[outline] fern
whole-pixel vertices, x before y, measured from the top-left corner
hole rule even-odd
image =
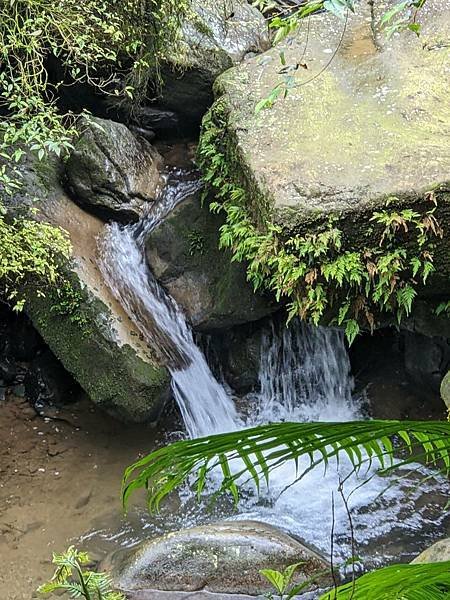
[[[450,422],[424,422],[374,421],[335,423],[278,423],[191,440],[183,440],[157,450],[127,468],[123,477],[122,497],[125,508],[132,493],[139,488],[147,489],[149,510],[158,510],[161,501],[193,474],[198,474],[194,487],[199,496],[203,492],[208,475],[213,471],[221,470],[222,476],[220,491],[228,491],[237,500],[239,493],[236,483],[243,474],[253,480],[258,490],[262,479],[269,483],[270,473],[281,464],[290,460],[297,461],[302,455],[310,460],[306,472],[320,464],[327,467],[331,459],[347,456],[357,472],[375,460],[379,461],[380,469],[386,471],[413,461],[421,460],[437,465],[443,465],[447,473],[450,468]],[[240,459],[242,466],[233,472],[231,464],[236,459]],[[396,453],[404,454],[400,462],[395,460]],[[304,473],[298,473],[298,479],[302,477]]]
[[[110,577],[106,574],[82,569],[91,562],[87,553],[76,550],[74,546],[70,546],[64,554],[53,554],[53,562],[57,567],[51,580],[45,583],[38,588],[37,592],[44,595],[51,594],[55,594],[60,595],[60,592],[67,593],[72,598],[83,598],[86,600],[126,600],[122,594],[111,589],[112,583]]]
[[[447,600],[450,596],[450,561],[436,563],[418,564],[394,565],[365,574],[353,583],[346,584],[321,596],[320,600]]]

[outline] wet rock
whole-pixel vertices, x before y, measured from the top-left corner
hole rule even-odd
[[[342,22],[331,14],[317,15],[309,20],[310,26],[297,36],[258,57],[249,59],[220,76],[214,85],[218,99],[215,108],[227,124],[221,130],[228,145],[226,154],[231,172],[235,172],[252,199],[251,212],[256,218],[269,214],[286,235],[313,229],[332,213],[345,218],[341,222],[350,248],[363,247],[372,240],[373,233],[369,219],[376,209],[385,207],[387,198],[395,198],[399,208],[430,209],[430,203],[425,199],[429,190],[437,190],[438,205],[435,214],[446,232],[450,222],[449,167],[450,114],[448,100],[449,75],[444,58],[449,38],[450,0],[429,0],[421,18],[421,39],[405,31],[389,39],[379,28],[380,17],[387,8],[384,0],[363,0],[355,6],[356,14],[350,16],[344,33]],[[296,65],[299,54],[308,69],[299,68],[296,77],[300,85],[290,90],[287,98],[277,101],[272,108],[255,115],[255,105],[281,83],[279,54],[283,50],[287,65]],[[432,290],[441,296],[450,290],[450,236],[446,233],[437,244],[434,260],[437,273]]]
[[[161,183],[162,158],[143,136],[135,136],[125,125],[104,119],[91,118],[88,122],[84,120],[80,126],[84,129],[73,150],[66,164],[66,174],[68,188],[74,200],[84,207],[103,218],[119,220],[125,222],[138,220],[145,210],[147,204],[154,201]]]
[[[94,216],[84,211],[67,196],[60,184],[62,167],[59,162],[46,159],[42,161],[29,157],[22,167],[23,185],[16,196],[6,199],[7,210],[11,215],[15,214],[15,207],[19,206],[23,214],[24,208],[32,204],[38,209],[38,218],[64,228],[68,232],[73,248],[73,262],[66,265],[66,277],[70,281],[76,302],[70,310],[66,310],[50,287],[45,290],[45,297],[37,295],[33,287],[28,290],[26,311],[36,329],[65,368],[86,391],[91,400],[113,416],[125,421],[153,421],[158,418],[164,402],[163,398],[169,382],[167,370],[160,366],[154,350],[142,342],[138,331],[134,328],[125,312],[104,283],[97,265],[97,237],[102,234],[104,223]]]
[[[274,527],[251,521],[223,522],[179,531],[144,542],[137,547],[129,550],[121,550],[110,556],[99,568],[110,572],[115,586],[128,594],[145,593],[151,590],[191,591],[202,590],[211,592],[254,595],[270,591],[270,586],[259,573],[260,569],[266,568],[279,569],[300,561],[304,561],[298,572],[297,581],[303,581],[318,571],[329,570],[329,565],[322,557]],[[328,577],[323,576],[323,582],[328,581]]]
[[[182,308],[190,320],[194,328],[200,331],[209,331],[227,328],[233,325],[257,320],[273,311],[273,305],[260,295],[255,294],[246,279],[245,269],[243,265],[231,262],[229,254],[218,249],[219,229],[223,221],[221,217],[210,213],[205,205],[202,208],[198,192],[180,203],[160,225],[149,234],[146,244],[146,253],[148,262],[157,278]]]
[[[189,16],[183,27],[182,39],[177,46],[177,52],[173,54],[173,64],[168,64],[163,73],[164,85],[161,102],[162,106],[182,116],[190,122],[199,123],[205,111],[212,101],[212,85],[217,76],[228,68],[241,61],[248,52],[261,52],[269,47],[269,41],[266,22],[261,13],[244,0],[230,0],[225,3],[212,0],[193,0],[191,7],[195,16]]]
[[[156,132],[160,134],[169,134],[177,131],[180,127],[180,123],[178,115],[172,111],[148,106],[143,106],[137,108],[134,114],[134,119],[139,125],[139,126]]]
[[[443,400],[449,411],[450,409],[450,371],[449,371],[442,380],[440,388],[440,393]]]
[[[450,538],[446,538],[435,543],[426,549],[413,560],[411,564],[422,564],[435,562],[439,562],[450,561]]]

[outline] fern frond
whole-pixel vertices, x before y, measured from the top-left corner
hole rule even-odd
[[[237,481],[245,474],[258,488],[261,479],[268,483],[271,472],[284,462],[304,456],[310,461],[305,473],[318,464],[328,465],[330,459],[347,456],[356,471],[375,460],[379,461],[380,469],[386,470],[419,460],[450,470],[450,423],[434,421],[409,421],[375,420],[340,423],[278,423],[190,440],[179,441],[151,453],[126,469],[122,487],[122,500],[125,508],[132,493],[139,488],[147,488],[149,509],[158,510],[161,501],[176,488],[185,482],[193,472],[198,476],[195,486],[199,495],[204,488],[206,478],[214,471],[222,474],[220,491],[229,491],[236,501],[238,495]],[[399,453],[402,457],[399,462],[395,458]],[[236,470],[236,464],[242,465]]]
[[[420,564],[406,564],[394,565],[368,573],[359,578],[354,583],[348,583],[321,596],[319,600],[448,600],[450,596],[450,561],[436,563]]]

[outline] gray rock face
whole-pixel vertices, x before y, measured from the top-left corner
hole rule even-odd
[[[446,538],[435,543],[425,550],[412,561],[412,564],[422,564],[426,563],[439,562],[450,561],[450,538]]]
[[[125,125],[104,119],[91,118],[89,123],[83,121],[84,132],[76,142],[75,147],[66,164],[66,172],[68,187],[75,201],[100,217],[123,221],[136,221],[142,215],[148,202],[153,202],[158,192],[161,181],[162,159],[158,153],[143,137],[134,135]]]
[[[355,5],[356,15],[351,15],[344,34],[342,21],[329,14],[316,15],[296,38],[268,51],[261,57],[251,58],[220,76],[215,85],[221,109],[228,118],[226,134],[230,150],[230,169],[239,174],[253,201],[258,200],[261,212],[281,226],[286,234],[313,229],[315,221],[328,217],[331,213],[347,217],[343,226],[352,248],[365,243],[363,236],[370,239],[369,218],[377,208],[384,208],[388,197],[396,197],[400,208],[412,207],[421,211],[430,207],[425,198],[428,190],[439,190],[436,216],[445,230],[444,239],[438,242],[435,254],[435,267],[443,279],[438,291],[449,290],[450,259],[448,227],[450,222],[450,132],[448,51],[450,24],[450,0],[428,0],[421,16],[422,31],[420,38],[406,31],[389,39],[379,27],[381,14],[394,4],[394,0],[362,0]],[[308,69],[299,69],[296,76],[299,85],[290,90],[286,99],[277,101],[272,108],[255,115],[255,105],[281,82],[279,52],[284,51],[287,64],[295,65],[300,54]],[[303,55],[307,31],[309,41]]]
[[[246,280],[245,269],[241,264],[231,263],[230,256],[218,249],[219,231],[222,221],[219,216],[211,214],[206,206],[202,208],[198,194],[194,194],[176,207],[170,214],[149,236],[146,243],[146,253],[148,262],[156,277],[184,310],[194,328],[200,331],[212,331],[251,321],[257,320],[273,311],[273,306],[260,295],[254,293],[252,288]]]
[[[298,571],[298,581],[303,581],[314,573],[329,569],[328,563],[317,554],[274,527],[251,521],[225,522],[178,531],[143,543],[131,550],[119,551],[107,559],[101,568],[110,571],[115,586],[122,591],[134,594],[151,590],[193,591],[200,590],[211,592],[254,595],[270,591],[270,586],[258,572],[264,568],[281,569],[296,562],[305,561]],[[327,581],[327,577],[323,575],[323,582]]]
[[[157,419],[162,407],[164,394],[169,384],[169,377],[166,369],[159,366],[155,352],[140,340],[139,332],[135,330],[126,314],[104,283],[96,263],[96,236],[101,235],[104,225],[99,219],[84,211],[70,199],[59,184],[60,166],[54,162],[31,160],[23,168],[24,184],[17,196],[7,208],[13,215],[18,206],[22,209],[32,203],[38,210],[36,217],[67,230],[73,249],[73,263],[67,266],[67,275],[80,298],[80,305],[66,312],[53,309],[59,300],[53,297],[51,288],[44,290],[46,297],[38,297],[30,288],[25,309],[34,325],[59,360],[85,390],[93,402],[120,420],[137,422]]]
[[[212,84],[218,75],[243,59],[248,52],[261,52],[269,47],[269,41],[266,22],[261,13],[250,5],[246,0],[227,0],[227,2],[218,2],[214,0],[193,0],[192,5],[193,15],[188,18],[183,28],[183,35],[172,64],[167,67],[164,73],[164,85],[162,102],[165,107],[193,120],[199,121],[212,101]]]

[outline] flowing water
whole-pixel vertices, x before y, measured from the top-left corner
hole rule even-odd
[[[354,396],[350,364],[342,333],[334,329],[306,326],[295,320],[290,326],[271,324],[263,337],[261,348],[260,391],[247,397],[247,416],[238,413],[231,395],[213,375],[202,352],[195,343],[192,332],[181,310],[160,286],[147,267],[144,248],[146,236],[181,201],[200,188],[195,176],[185,172],[173,172],[159,200],[140,223],[126,226],[111,223],[100,243],[100,266],[106,281],[148,342],[159,347],[162,360],[171,372],[173,394],[180,408],[188,435],[194,437],[277,421],[345,421],[365,418],[364,399]],[[296,466],[289,463],[277,468],[272,474],[270,487],[259,498],[250,488],[239,506],[239,515],[230,518],[253,518],[276,524],[318,548],[329,555],[334,531],[334,557],[343,561],[350,556],[350,512],[359,554],[382,562],[398,556],[409,557],[423,541],[436,536],[442,523],[442,510],[448,490],[445,482],[435,478],[429,480],[418,489],[419,478],[429,473],[422,469],[422,475],[402,472],[398,479],[375,476],[375,465],[368,471],[368,484],[351,472],[350,462],[343,459],[339,465],[331,465],[326,474],[319,468],[310,472],[300,481],[296,481]],[[173,526],[188,525],[205,520],[204,507],[192,511],[192,494],[185,492],[180,495],[184,506]]]
[[[124,226],[114,223],[108,226],[106,234],[100,241],[100,267],[107,283],[116,297],[122,304],[147,342],[158,346],[162,355],[162,361],[167,365],[172,377],[172,390],[181,412],[189,437],[195,437],[232,430],[239,426],[240,421],[233,402],[212,374],[203,354],[194,342],[193,335],[182,312],[175,302],[161,287],[148,269],[145,259],[145,240],[148,235],[177,204],[199,190],[199,180],[189,173],[177,171],[171,174],[159,199],[143,220],[136,224]]]

